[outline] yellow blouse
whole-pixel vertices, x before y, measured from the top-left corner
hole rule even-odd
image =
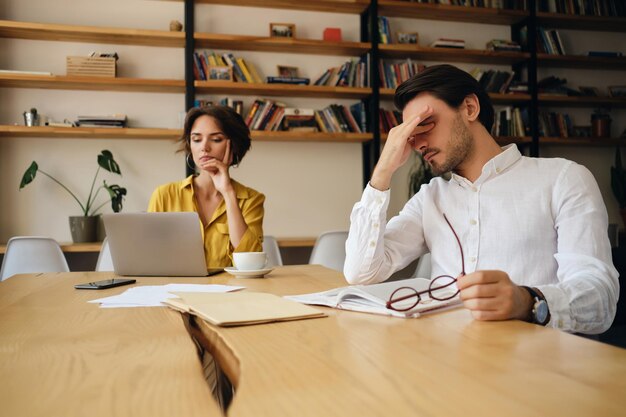
[[[207,267],[226,267],[232,265],[232,252],[249,252],[262,251],[264,204],[265,196],[262,194],[231,179],[241,212],[248,227],[237,247],[233,248],[230,241],[225,202],[220,203],[208,224],[203,227],[200,221],[200,225],[204,242],[205,256]],[[194,198],[193,175],[183,180],[159,186],[152,194],[148,208],[148,212],[199,212]]]

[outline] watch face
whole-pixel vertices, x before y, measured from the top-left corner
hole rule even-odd
[[[544,300],[539,300],[535,305],[534,313],[536,322],[543,325],[546,324],[547,319],[548,315],[548,306],[546,301]]]

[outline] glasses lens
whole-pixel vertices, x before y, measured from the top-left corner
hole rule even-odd
[[[443,275],[445,276],[440,276],[433,279],[430,284],[429,290],[430,298],[441,301],[446,300],[453,298],[457,295],[459,291],[456,285],[456,279],[447,275]]]
[[[410,310],[416,306],[420,301],[420,296],[415,289],[408,287],[400,287],[394,291],[391,295],[389,300],[388,307],[389,308],[396,311],[406,311]]]

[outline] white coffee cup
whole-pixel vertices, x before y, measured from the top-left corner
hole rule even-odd
[[[239,270],[243,271],[250,270],[258,270],[263,269],[266,265],[268,260],[266,252],[234,252],[233,255],[234,266]]]

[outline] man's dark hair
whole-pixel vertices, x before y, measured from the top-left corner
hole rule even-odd
[[[491,131],[494,119],[494,110],[488,95],[475,79],[468,73],[452,65],[444,64],[429,67],[401,84],[396,90],[394,98],[394,103],[397,108],[402,111],[406,105],[420,93],[426,92],[445,102],[449,106],[454,109],[458,109],[468,95],[475,94],[478,99],[480,107],[479,120],[487,130]]]
[[[181,144],[179,151],[184,151],[188,154],[191,154],[190,143],[190,136],[193,125],[198,118],[205,115],[213,118],[217,123],[226,137],[231,141],[230,148],[233,159],[232,165],[238,165],[251,146],[250,131],[241,116],[230,107],[222,106],[212,106],[210,107],[197,107],[193,108],[187,113],[185,121],[182,135],[179,140]]]

